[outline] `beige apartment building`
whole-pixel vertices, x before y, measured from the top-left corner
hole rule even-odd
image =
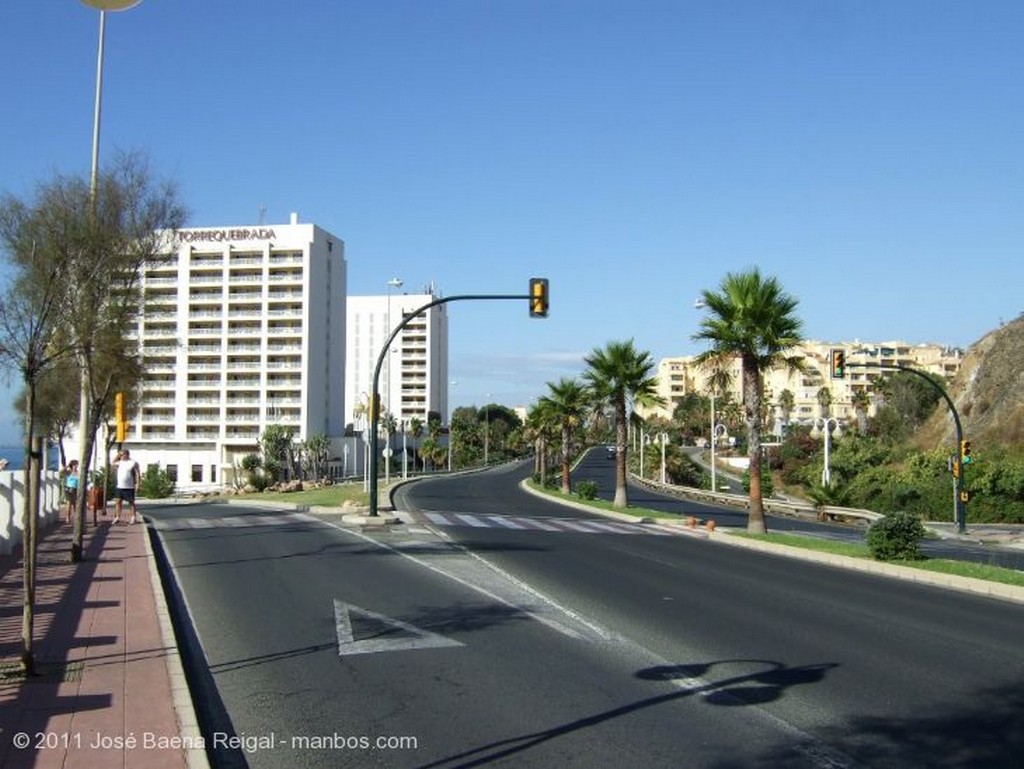
[[[793,372],[783,368],[773,369],[765,374],[765,399],[774,409],[771,431],[779,435],[784,422],[809,424],[823,415],[818,395],[822,388],[829,388],[831,399],[828,414],[844,424],[853,422],[856,417],[853,401],[857,391],[867,392],[870,401],[869,416],[875,411],[872,382],[888,372],[880,366],[907,366],[949,379],[957,373],[965,355],[962,350],[934,344],[911,345],[903,342],[822,342],[809,340],[794,349],[793,354],[804,358],[803,372]],[[711,396],[709,368],[696,364],[694,355],[662,359],[658,371],[658,394],[666,401],[664,406],[642,412],[643,417],[659,416],[669,418],[678,403],[689,393]],[[733,402],[742,403],[742,382],[740,361],[736,359],[730,364],[728,392]],[[834,349],[844,350],[847,367],[843,379],[832,378],[830,352]],[[784,389],[793,393],[794,407],[787,416],[779,406],[779,398]],[[716,395],[720,400],[723,394],[717,391]]]

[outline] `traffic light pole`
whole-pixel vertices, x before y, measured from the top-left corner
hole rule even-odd
[[[960,468],[958,473],[954,475],[955,503],[955,523],[958,533],[963,534],[966,528],[965,483],[966,467],[960,454],[963,443],[963,433],[961,421],[957,410],[952,400],[943,388],[924,372],[913,368],[896,364],[877,364],[879,365],[847,363],[846,368],[866,368],[896,370],[909,372],[921,378],[934,388],[944,399],[953,417],[956,435],[955,442],[957,457],[955,461],[959,463]]]
[[[377,487],[378,465],[378,429],[380,414],[379,377],[391,344],[401,330],[417,317],[432,307],[457,301],[524,300],[533,300],[532,294],[509,295],[505,294],[482,294],[480,295],[459,295],[434,300],[420,307],[401,321],[393,330],[385,342],[375,365],[370,396],[370,416],[369,455],[369,510],[368,517],[378,517],[378,491]]]

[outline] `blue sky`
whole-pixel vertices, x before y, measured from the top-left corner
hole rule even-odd
[[[1023,310],[1024,180],[1024,4],[1016,0],[673,0],[305,0],[295,3],[242,0],[146,0],[130,11],[108,14],[101,161],[117,149],[142,149],[160,173],[178,180],[194,226],[237,224],[286,222],[291,211],[346,240],[350,294],[384,294],[388,278],[399,276],[410,291],[432,282],[445,294],[525,292],[530,275],[551,279],[552,308],[548,320],[529,320],[524,302],[450,304],[451,403],[525,405],[546,391],[546,382],[581,372],[583,354],[612,340],[632,338],[655,358],[700,352],[691,338],[700,317],[692,302],[702,288],[715,288],[727,272],[757,266],[799,299],[807,337],[822,340],[898,340],[967,346]],[[0,64],[6,74],[0,137],[0,191],[23,195],[53,173],[89,173],[98,13],[74,0],[5,2],[0,13]],[[0,398],[0,441],[11,421],[5,398]]]

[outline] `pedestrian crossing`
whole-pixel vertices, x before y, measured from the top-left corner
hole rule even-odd
[[[692,533],[683,529],[656,524],[644,524],[621,521],[572,518],[540,518],[509,515],[466,513],[421,512],[415,516],[423,522],[442,527],[461,527],[569,533],[643,535],[656,536],[669,536]]]
[[[218,517],[201,517],[149,518],[149,524],[154,528],[161,531],[196,531],[216,529],[229,529],[282,526],[311,523],[318,521],[314,517],[301,513],[277,511],[266,514],[253,514]]]
[[[554,533],[565,533],[670,536],[686,535],[704,537],[703,532],[670,525],[621,521],[574,518],[561,518],[472,513],[434,512],[425,511],[410,514],[402,512],[401,517],[406,524],[449,527]],[[203,516],[160,518],[148,517],[149,525],[162,532],[199,531],[322,524],[322,520],[305,513],[274,510],[264,513],[223,516]]]

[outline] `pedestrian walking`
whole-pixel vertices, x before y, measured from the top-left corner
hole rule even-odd
[[[123,502],[129,503],[130,517],[128,523],[133,524],[137,522],[137,514],[135,496],[141,479],[141,475],[138,463],[130,457],[130,450],[124,449],[118,453],[114,463],[116,475],[115,500],[115,516],[113,520],[114,525],[122,523],[121,517]]]
[[[79,486],[79,474],[78,470],[79,464],[78,460],[71,460],[66,468],[65,475],[65,494],[68,505],[65,519],[67,523],[71,523],[76,505]]]

